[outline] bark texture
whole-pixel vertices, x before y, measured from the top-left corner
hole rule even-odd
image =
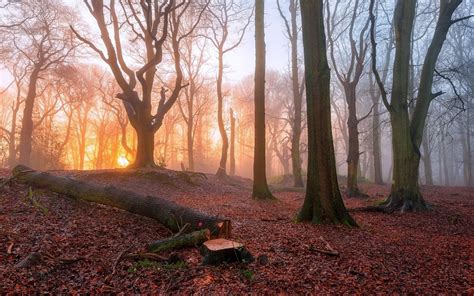
[[[266,151],[265,122],[265,50],[264,27],[264,0],[255,0],[255,29],[256,53],[255,76],[254,98],[255,114],[255,136],[254,143],[253,186],[252,197],[256,199],[274,199],[268,187],[266,173],[265,155]]]
[[[326,40],[323,19],[323,0],[310,1],[300,0],[302,19],[305,68],[308,132],[308,174],[306,194],[303,206],[297,217],[297,221],[310,221],[314,223],[341,223],[356,226],[355,222],[347,211],[342,200],[338,185],[332,135],[330,101],[330,72],[326,52]]]

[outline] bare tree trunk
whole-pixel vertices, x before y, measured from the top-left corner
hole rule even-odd
[[[223,53],[222,49],[219,49],[219,56],[218,69],[217,84],[216,89],[217,87],[218,109],[218,118],[217,118],[219,130],[221,137],[222,141],[222,145],[221,156],[218,170],[216,174],[219,177],[223,177],[227,176],[226,170],[228,153],[229,143],[227,135],[225,128],[223,116],[223,99],[224,99],[222,91],[223,69]]]
[[[20,90],[18,90],[18,95],[15,101],[15,103],[12,109],[12,113],[11,126],[10,130],[8,134],[9,140],[9,146],[8,144],[9,153],[8,164],[10,168],[12,168],[16,165],[17,159],[16,135],[17,123],[17,116],[20,106],[21,103],[19,93],[20,95]]]
[[[432,169],[431,156],[431,152],[429,146],[429,138],[427,133],[427,129],[425,129],[422,143],[423,151],[423,160],[425,177],[425,181],[426,185],[432,186],[433,184]]]
[[[252,197],[259,200],[274,199],[268,187],[266,173],[266,166],[265,162],[266,158],[266,146],[265,123],[265,45],[264,22],[264,0],[255,0],[255,43],[256,53],[254,99],[255,113],[255,125],[254,148],[253,179],[253,186]]]
[[[374,106],[372,116],[372,155],[373,159],[374,179],[374,183],[380,185],[384,184],[383,180],[382,163],[381,141],[380,132],[380,113],[379,115],[380,96],[376,96],[372,77],[372,72],[369,76],[370,82],[370,93],[373,105]]]
[[[441,0],[438,18],[434,34],[427,52],[425,56],[421,73],[417,99],[411,122],[408,110],[408,98],[411,42],[416,6],[416,1],[408,0],[399,0],[396,5],[394,13],[394,25],[396,38],[391,103],[388,103],[385,92],[376,68],[375,19],[373,15],[374,0],[371,0],[370,7],[372,55],[372,67],[377,79],[378,84],[381,89],[383,101],[390,113],[392,129],[393,175],[393,182],[390,195],[385,204],[384,210],[390,212],[397,210],[402,212],[423,210],[427,207],[419,190],[418,177],[420,158],[419,149],[422,141],[425,124],[430,104],[433,99],[442,93],[432,94],[433,77],[435,66],[450,26],[457,21],[450,19],[462,0]]]
[[[230,134],[230,175],[233,176],[235,175],[235,148],[235,120],[234,113],[232,108],[230,108],[230,129],[231,127]]]
[[[298,53],[298,49],[297,18],[297,12],[296,1],[290,1],[291,25],[291,55],[292,87],[295,113],[294,117],[291,152],[294,181],[294,187],[304,187],[304,182],[302,177],[300,147],[301,130],[302,120],[302,95],[299,88],[298,61],[297,57]]]
[[[39,77],[40,70],[42,65],[36,64],[31,74],[29,79],[29,83],[27,95],[25,99],[25,105],[22,120],[22,125],[20,134],[19,151],[20,152],[19,159],[19,163],[25,165],[29,165],[31,156],[32,146],[33,120],[33,110],[35,102],[36,97],[37,81]]]
[[[308,133],[308,174],[306,194],[303,206],[297,217],[297,221],[311,221],[315,223],[340,223],[348,225],[357,225],[347,211],[342,200],[337,180],[336,167],[332,135],[330,101],[330,73],[326,53],[326,41],[323,17],[323,0],[306,1],[300,0],[302,19],[305,69]]]
[[[444,181],[444,185],[446,186],[450,186],[451,184],[450,180],[450,176],[447,158],[446,154],[445,139],[444,134],[441,139],[440,145],[441,149],[440,150],[442,158],[443,164]]]
[[[347,123],[349,138],[349,143],[347,161],[347,167],[348,171],[347,176],[347,194],[350,196],[358,196],[362,195],[358,187],[359,159],[360,154],[359,151],[359,138],[358,125],[359,121],[357,117],[356,106],[356,92],[355,85],[351,84],[347,85],[347,83],[344,88],[345,92],[346,100],[348,106],[349,114]]]
[[[471,133],[470,116],[471,110],[469,107],[467,110],[466,127],[460,128],[461,132],[463,136],[463,164],[464,180],[465,186],[474,186],[474,181],[472,169],[473,167],[473,163],[471,149]]]

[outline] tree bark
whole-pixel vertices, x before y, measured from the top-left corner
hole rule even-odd
[[[226,237],[230,236],[230,221],[216,217],[208,216],[192,209],[181,206],[171,201],[154,196],[145,196],[111,186],[102,186],[70,178],[55,176],[47,172],[40,172],[32,170],[26,166],[18,165],[13,170],[13,176],[21,182],[34,186],[46,189],[78,199],[110,206],[128,211],[132,213],[151,218],[156,220],[171,230],[178,232],[184,225],[189,224],[188,231],[194,231],[208,229],[211,233],[211,237]]]
[[[425,178],[425,184],[431,186],[433,185],[432,169],[431,156],[431,152],[429,146],[429,140],[427,130],[425,129],[422,143],[423,151],[423,159]]]
[[[450,180],[450,176],[447,158],[446,151],[445,143],[445,139],[444,134],[441,139],[440,145],[441,147],[440,151],[442,155],[443,163],[443,169],[444,177],[445,183],[444,181],[444,186],[450,186],[451,184]]]
[[[266,158],[265,114],[265,46],[264,23],[264,0],[255,0],[255,43],[256,53],[254,99],[255,113],[255,126],[254,149],[253,178],[253,186],[252,197],[259,200],[274,199],[268,187],[266,173],[266,166],[265,162]]]
[[[356,92],[355,85],[350,83],[345,85],[344,89],[349,112],[347,124],[349,137],[349,144],[347,158],[347,167],[348,171],[347,176],[347,192],[348,196],[361,196],[362,194],[358,187],[359,163],[359,142],[358,121],[356,107]]]
[[[150,129],[145,122],[139,127],[135,127],[137,138],[137,146],[136,157],[133,163],[130,167],[135,168],[139,168],[148,167],[152,168],[156,166],[154,159],[154,136],[155,132]]]
[[[230,175],[233,176],[235,175],[236,164],[235,163],[235,119],[233,110],[231,107],[230,112],[230,130],[230,152],[229,150],[230,156]]]
[[[217,117],[219,131],[221,136],[222,142],[221,156],[218,169],[216,175],[221,178],[227,176],[226,168],[227,164],[228,151],[229,143],[227,135],[225,128],[223,116],[223,95],[222,91],[223,73],[223,53],[222,49],[219,49],[218,56],[219,54],[217,84],[216,89],[217,87],[218,109],[218,119]]]
[[[29,79],[29,83],[27,95],[25,99],[25,105],[23,113],[22,121],[22,125],[20,134],[19,151],[19,163],[25,165],[29,165],[31,156],[32,148],[33,119],[33,112],[36,96],[37,83],[41,69],[42,65],[40,64],[35,64],[34,68],[31,74]]]
[[[390,212],[400,209],[402,212],[426,209],[426,205],[419,190],[418,184],[419,156],[413,149],[414,145],[410,136],[410,124],[408,110],[409,68],[411,41],[411,37],[415,13],[416,2],[409,0],[399,0],[396,6],[394,14],[395,42],[396,47],[393,74],[392,100],[390,114],[392,129],[393,173],[393,181],[390,195],[386,202],[386,210]]]
[[[372,101],[374,105],[373,113],[372,118],[372,151],[374,176],[374,183],[380,185],[384,184],[383,180],[382,163],[381,141],[380,130],[380,115],[379,113],[380,97],[375,94],[375,90],[373,84],[372,77],[373,73],[369,75],[370,83],[370,93]]]
[[[11,128],[8,134],[9,142],[8,148],[9,152],[8,163],[9,167],[12,168],[16,165],[17,159],[16,135],[17,123],[17,116],[20,106],[21,103],[20,98],[20,90],[18,90],[18,95],[12,108]]]
[[[306,89],[308,133],[308,174],[306,194],[303,206],[297,217],[297,221],[311,221],[315,223],[340,223],[348,225],[357,225],[347,211],[342,200],[338,185],[331,124],[330,95],[330,72],[326,52],[326,42],[323,13],[323,0],[308,1],[300,0],[302,18]]]

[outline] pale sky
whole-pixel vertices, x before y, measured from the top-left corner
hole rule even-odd
[[[266,9],[265,19],[266,37],[267,69],[278,70],[288,70],[289,51],[288,41],[284,33],[284,27],[276,5],[276,1],[266,1]],[[226,66],[225,73],[225,82],[230,83],[235,83],[244,77],[253,74],[254,70],[255,57],[254,38],[254,27],[252,23],[248,29],[244,38],[240,46],[234,50],[226,54],[224,62]],[[77,9],[78,13],[88,13],[81,0],[63,0],[69,2],[74,9]],[[0,71],[0,85],[4,86],[12,80],[6,71]],[[284,10],[286,7],[286,1],[282,1]]]
[[[272,0],[270,1],[266,0],[265,15],[266,41],[267,69],[280,70],[286,70],[288,66],[289,56],[289,52],[288,41],[284,33],[283,22],[277,9],[276,1]],[[255,65],[254,30],[253,24],[251,24],[246,32],[244,39],[239,47],[225,55],[224,62],[226,66],[225,73],[225,79],[231,83],[236,82],[245,76],[253,74]],[[88,13],[84,6],[83,1],[79,0],[64,0],[67,2],[73,3],[73,7],[79,11]],[[285,0],[282,1],[282,8],[285,9],[287,5]]]

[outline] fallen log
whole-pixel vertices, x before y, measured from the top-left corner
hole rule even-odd
[[[55,176],[50,173],[35,171],[23,165],[18,165],[13,169],[12,173],[16,180],[33,186],[47,189],[51,191],[69,196],[73,198],[106,205],[125,210],[132,213],[155,219],[166,227],[175,232],[179,231],[183,225],[189,224],[188,231],[191,232],[205,229],[209,229],[211,238],[230,237],[230,221],[217,217],[209,216],[192,209],[181,206],[171,201],[154,196],[146,196],[130,191],[118,188],[110,185],[104,186],[91,183],[71,178]]]
[[[151,252],[159,252],[171,249],[174,249],[186,247],[191,247],[200,245],[206,241],[210,239],[210,233],[208,229],[203,229],[205,230],[195,231],[190,233],[163,239],[161,240],[155,241],[148,245],[148,250]]]

